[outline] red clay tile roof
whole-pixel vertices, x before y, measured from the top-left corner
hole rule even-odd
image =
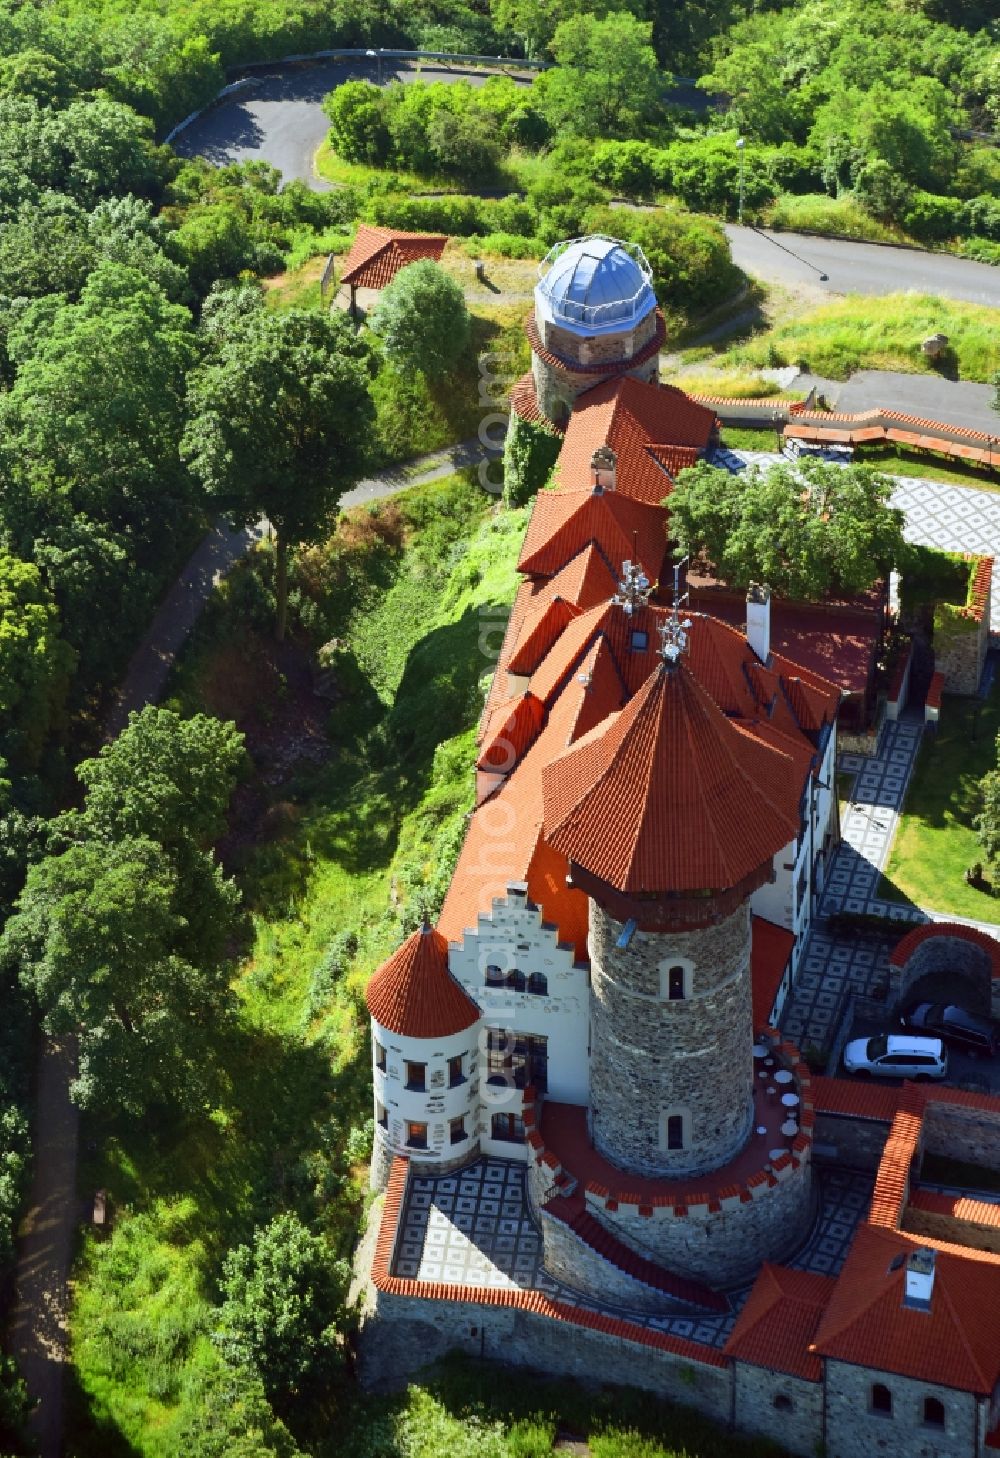
[[[601,446],[609,445],[618,456],[617,491],[649,506],[658,506],[670,492],[676,471],[693,464],[710,442],[715,426],[714,412],[699,405],[677,387],[645,383],[629,377],[600,384],[577,398],[559,459],[559,482],[563,490],[589,486],[592,454]]]
[[[545,722],[546,712],[544,705],[528,690],[505,709],[505,718],[494,729],[492,725],[477,762],[477,769],[509,773],[538,735]]]
[[[589,487],[573,490],[544,490],[539,492],[527,529],[517,571],[533,575],[551,576],[556,574],[583,548],[592,543],[600,548],[613,571],[626,559],[639,561],[652,583],[658,580],[667,548],[664,512],[634,501],[616,491],[595,490]]]
[[[751,981],[752,985],[753,1025],[756,1031],[771,1025],[771,1011],[795,942],[795,933],[785,928],[779,927],[762,917],[754,915],[752,921]]]
[[[816,1112],[891,1123],[897,1112],[902,1092],[898,1087],[880,1086],[873,1081],[856,1081],[843,1078],[831,1078],[815,1076],[812,1085]]]
[[[531,674],[554,644],[570,620],[579,615],[579,609],[558,594],[544,600],[526,616],[517,640],[516,646],[506,666],[508,672],[517,675]]]
[[[945,674],[937,670],[933,675],[925,699],[926,706],[940,709],[945,681]]]
[[[421,259],[440,260],[448,240],[446,235],[427,235],[411,233],[360,223],[355,239],[343,265],[340,282],[358,287],[380,289],[387,285],[404,266]]]
[[[833,1278],[795,1270],[765,1262],[723,1350],[728,1357],[812,1381],[820,1381],[822,1374],[822,1365],[817,1355],[810,1350],[818,1325],[836,1284]]]
[[[759,742],[721,712],[681,660],[674,668],[659,667],[626,707],[548,765],[542,776],[546,839],[572,862],[624,893],[641,895],[730,889],[741,884],[798,834],[800,786],[795,786],[790,758]]]
[[[935,1274],[929,1312],[904,1307],[905,1269],[897,1260],[925,1244],[920,1238],[862,1224],[857,1233],[813,1342],[817,1355],[979,1394],[990,1394],[1000,1376],[1000,1268],[937,1249]]]
[[[957,923],[938,922],[924,924],[913,929],[898,942],[891,953],[889,960],[891,966],[904,967],[915,951],[926,942],[939,938],[956,939],[980,948],[991,959],[993,979],[1000,977],[1000,940],[978,929]]]
[[[415,1038],[444,1037],[464,1030],[480,1020],[480,1010],[449,972],[447,940],[438,931],[426,927],[411,934],[400,947],[373,975],[366,989],[366,1004],[373,1019],[389,1031]]]

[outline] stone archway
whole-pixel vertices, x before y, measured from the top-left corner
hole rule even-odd
[[[936,1000],[952,997],[975,1013],[1000,1017],[1000,941],[976,929],[953,923],[933,923],[915,929],[900,941],[890,957],[890,1000],[895,1006],[923,996]]]

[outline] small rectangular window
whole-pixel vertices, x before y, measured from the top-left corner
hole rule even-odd
[[[684,1149],[683,1124],[683,1117],[679,1115],[672,1115],[667,1118],[667,1150],[680,1150]]]
[[[450,1122],[450,1141],[452,1145],[458,1144],[464,1141],[466,1137],[465,1117],[454,1118]]]
[[[648,633],[642,630],[634,629],[631,634],[631,648],[635,651],[645,651],[648,647]]]
[[[426,1087],[426,1064],[407,1061],[406,1066],[406,1088],[411,1091],[424,1091]]]
[[[420,1123],[408,1122],[407,1127],[407,1145],[412,1148],[425,1150],[427,1146],[427,1137],[428,1127],[426,1123]]]
[[[457,1055],[449,1059],[449,1087],[455,1087],[463,1083],[464,1079],[463,1070],[463,1060],[461,1055]]]
[[[674,965],[669,968],[668,975],[668,1000],[683,1000],[685,995],[685,976],[684,967],[680,965]]]
[[[377,1122],[380,1127],[384,1128],[388,1128],[388,1120],[387,1109],[380,1101],[376,1101]]]
[[[387,1057],[385,1047],[376,1040],[374,1045],[375,1061],[375,1066],[380,1072],[385,1072],[387,1068]]]

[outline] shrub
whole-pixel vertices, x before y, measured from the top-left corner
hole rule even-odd
[[[962,231],[968,205],[955,198],[940,196],[914,188],[901,215],[901,221],[907,232],[920,239],[929,241],[952,238]]]
[[[541,487],[548,477],[559,454],[562,439],[555,430],[540,423],[528,422],[512,414],[505,442],[504,457],[504,501],[509,506],[523,506]]]

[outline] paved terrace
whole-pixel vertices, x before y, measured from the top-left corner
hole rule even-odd
[[[393,1275],[423,1282],[492,1291],[516,1289],[539,1293],[580,1310],[622,1318],[650,1330],[665,1333],[717,1350],[722,1349],[751,1288],[730,1294],[732,1310],[725,1314],[650,1314],[597,1303],[547,1275],[542,1265],[542,1237],[527,1205],[525,1164],[501,1159],[479,1159],[449,1176],[410,1175],[391,1270]],[[873,1176],[833,1169],[816,1171],[817,1209],[814,1225],[803,1247],[786,1265],[830,1276],[839,1273],[859,1221],[867,1214],[873,1187]]]

